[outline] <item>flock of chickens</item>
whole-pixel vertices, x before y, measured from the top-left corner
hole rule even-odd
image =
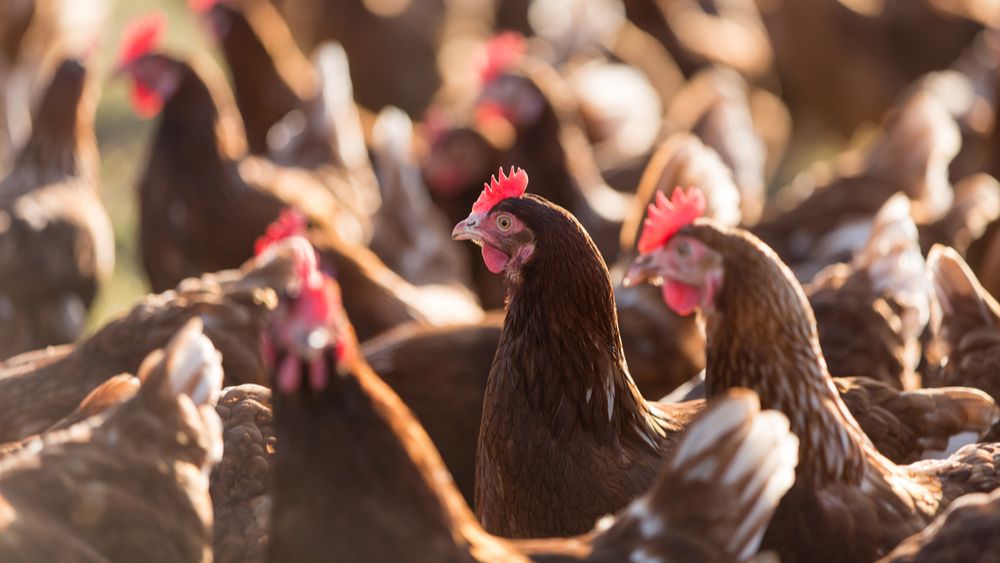
[[[137,182],[140,255],[153,292],[128,312],[84,336],[88,310],[115,267],[115,236],[100,197],[93,48],[70,49],[57,31],[65,0],[11,0],[0,12],[0,561],[338,562],[573,561],[649,563],[671,561],[1000,561],[1000,290],[1000,7],[987,0],[706,0],[190,0],[189,7],[218,46],[230,80],[204,55],[164,51],[167,17],[157,11],[125,27],[112,78],[128,86],[134,112],[156,123]],[[841,154],[798,171],[835,135],[854,135]],[[25,90],[41,85],[27,121]]]

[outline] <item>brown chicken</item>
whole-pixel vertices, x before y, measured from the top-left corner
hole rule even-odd
[[[878,453],[838,395],[823,358],[811,308],[800,285],[774,252],[750,234],[700,217],[705,203],[696,190],[685,196],[656,202],[640,242],[641,257],[632,264],[628,278],[632,283],[649,279],[662,280],[664,300],[677,312],[687,314],[700,310],[705,317],[708,343],[706,389],[710,401],[733,387],[748,387],[760,393],[761,405],[785,412],[801,442],[796,484],[782,501],[764,539],[764,548],[775,548],[784,561],[848,560],[865,562],[886,554],[901,541],[924,527],[953,500],[969,492],[987,492],[997,486],[1000,463],[1000,444],[980,444],[966,447],[946,460],[921,462],[907,466],[896,465]]]
[[[934,323],[935,341],[935,352],[947,360],[930,383],[938,385],[965,385],[984,390],[995,398],[1000,397],[1000,381],[997,376],[996,367],[1000,358],[1000,306],[978,281],[968,266],[953,249],[937,246],[929,254],[927,266],[941,311]]]
[[[141,115],[161,114],[148,163],[139,180],[140,210],[140,239],[144,265],[154,291],[165,291],[187,277],[239,266],[253,255],[254,242],[287,205],[309,212],[312,221],[349,236],[356,230],[351,213],[344,210],[330,189],[307,171],[280,167],[260,158],[237,159],[230,153],[234,136],[224,126],[233,124],[222,120],[212,91],[191,65],[155,51],[166,27],[162,15],[153,14],[137,21],[125,32],[118,70],[132,78],[132,103]]]
[[[851,263],[834,265],[821,271],[813,281],[804,287],[815,316],[821,347],[831,376],[865,375],[899,389],[915,389],[920,387],[915,371],[922,355],[920,339],[927,325],[930,313],[930,288],[925,276],[924,259],[920,252],[917,230],[910,217],[909,199],[898,193],[886,203],[875,217],[871,233],[864,246],[857,250]]]
[[[61,431],[54,432],[4,460],[0,476],[0,497],[4,508],[0,522],[0,557],[12,561],[124,561],[129,560],[211,562],[212,509],[208,489],[208,473],[222,455],[220,424],[214,409],[223,378],[220,354],[201,330],[201,322],[192,320],[164,349],[150,354],[139,373],[143,384],[134,397],[114,408]]]
[[[802,280],[811,279],[822,267],[850,260],[850,253],[867,239],[872,218],[892,195],[901,191],[911,199],[915,221],[920,224],[937,220],[951,207],[953,192],[948,176],[948,165],[958,150],[960,139],[957,126],[936,98],[927,93],[908,98],[889,118],[882,135],[864,155],[844,156],[833,171],[814,170],[799,179],[780,194],[776,208],[770,210],[770,216],[751,230],[775,250]],[[793,207],[788,202],[794,199],[802,200]]]
[[[272,288],[279,287],[283,280],[273,266],[254,267],[251,263],[245,272],[225,272],[187,281],[173,292],[148,297],[125,315],[112,321],[75,347],[18,356],[0,365],[0,395],[8,399],[0,412],[0,442],[14,441],[43,431],[77,408],[92,390],[113,376],[123,373],[136,373],[144,357],[167,342],[181,326],[194,316],[206,320],[206,332],[223,354],[223,361],[231,384],[266,381],[260,362],[259,341],[260,327],[275,304]]]
[[[594,535],[574,539],[509,542],[485,533],[458,494],[429,439],[404,404],[362,359],[345,313],[340,308],[336,284],[319,273],[306,241],[294,238],[282,244],[302,248],[304,287],[299,297],[280,309],[268,331],[274,352],[275,426],[279,444],[275,468],[274,530],[269,549],[270,561],[450,561],[607,561],[675,556],[682,559],[720,560],[750,557],[755,551],[774,505],[791,484],[797,444],[781,415],[760,412],[752,393],[733,394],[693,426],[690,438],[679,443],[676,457],[664,468],[652,491],[611,522],[605,521]],[[736,494],[737,483],[759,483],[752,494]],[[327,336],[322,340],[308,335],[319,333]],[[350,486],[328,487],[331,481]],[[752,513],[751,524],[739,528]]]
[[[504,275],[508,288],[506,318],[486,391],[477,457],[476,512],[488,532],[509,537],[567,536],[586,532],[598,517],[618,510],[649,487],[660,462],[697,406],[647,404],[633,382],[624,359],[610,275],[594,244],[581,225],[566,211],[534,195],[523,196],[529,178],[521,169],[492,178],[466,219],[455,227],[452,237],[480,244],[484,262],[490,271]]]
[[[964,178],[954,185],[955,196],[951,209],[938,221],[918,226],[921,250],[927,254],[935,243],[952,247],[961,253],[970,252],[970,259],[977,256],[977,252],[989,247],[991,236],[996,233],[996,228],[991,226],[1000,218],[1000,183],[989,174],[979,173]],[[974,251],[973,244],[977,245]]]
[[[1000,490],[989,494],[980,493],[966,495],[958,499],[922,531],[906,539],[888,555],[880,560],[881,563],[957,563],[969,561],[991,561],[1000,549],[995,531],[1000,522]]]
[[[0,182],[0,331],[0,360],[30,350],[76,341],[83,331],[87,313],[101,284],[110,276],[114,266],[114,237],[111,225],[98,193],[100,163],[92,126],[96,102],[93,84],[88,84],[86,69],[81,62],[67,58],[57,68],[36,115],[32,136],[17,156],[10,174]]]

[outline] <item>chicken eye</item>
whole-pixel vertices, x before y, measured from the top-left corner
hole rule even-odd
[[[685,258],[689,256],[691,252],[690,246],[688,242],[684,241],[680,241],[677,245],[675,250],[678,256]]]
[[[510,216],[506,215],[499,215],[496,220],[496,223],[502,231],[506,231],[510,229],[512,225],[512,220]]]

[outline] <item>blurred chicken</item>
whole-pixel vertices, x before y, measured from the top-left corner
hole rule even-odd
[[[222,354],[229,384],[265,381],[260,361],[259,342],[260,325],[274,306],[273,288],[287,284],[282,271],[269,267],[254,268],[252,262],[244,272],[223,272],[185,281],[174,291],[148,297],[128,313],[112,321],[75,347],[25,354],[0,365],[0,396],[8,398],[0,412],[0,442],[14,441],[43,431],[77,408],[90,392],[111,377],[123,373],[136,373],[143,358],[152,351],[163,346],[190,318],[199,317],[205,321],[205,330]]]
[[[880,563],[957,563],[969,561],[989,561],[1000,551],[995,531],[1000,524],[1000,490],[987,494],[982,493],[965,495],[954,502],[925,529],[905,540],[884,558],[880,559]]]
[[[248,147],[251,154],[267,156],[280,165],[303,168],[314,172],[317,179],[331,190],[344,209],[349,211],[358,231],[353,239],[366,244],[371,236],[370,216],[379,208],[378,186],[365,147],[358,109],[355,105],[347,60],[342,48],[334,44],[322,45],[316,52],[312,66],[297,48],[281,16],[267,0],[206,0],[194,3],[194,7],[205,17],[216,40],[220,43],[234,83],[234,97],[245,127]]]
[[[425,188],[413,150],[413,126],[408,116],[397,108],[386,108],[378,115],[373,132],[373,150],[377,173],[382,191],[383,204],[374,219],[375,225],[374,236],[370,244],[373,251],[382,258],[386,265],[409,282],[416,285],[437,284],[467,289],[471,287],[470,264],[461,247],[453,244],[450,238],[450,224],[446,216],[434,206]],[[469,294],[469,299],[476,301],[475,295]]]
[[[8,561],[124,561],[129,560],[211,562],[212,513],[207,476],[223,453],[219,419],[214,409],[223,380],[220,354],[201,330],[201,322],[192,320],[163,349],[150,354],[139,371],[142,384],[135,396],[109,411],[52,434],[5,459],[0,472],[0,493],[5,511],[0,523],[0,556]]]
[[[75,341],[83,331],[88,310],[101,286],[110,276],[114,267],[114,238],[111,225],[98,193],[100,164],[93,128],[96,95],[93,84],[88,84],[86,68],[78,61],[67,58],[56,70],[36,115],[34,131],[26,146],[19,153],[10,174],[0,182],[0,325],[0,360],[24,351]]]
[[[871,233],[865,245],[857,250],[851,263],[834,265],[822,270],[812,282],[804,287],[816,320],[821,347],[831,376],[863,375],[899,389],[914,389],[920,387],[915,371],[922,355],[920,339],[929,320],[931,303],[931,289],[926,279],[924,260],[919,247],[917,230],[910,216],[910,201],[901,193],[889,199],[875,217]]]
[[[360,225],[321,181],[307,171],[281,167],[265,159],[234,156],[232,147],[241,140],[215,102],[223,96],[219,88],[211,89],[191,65],[155,51],[167,25],[162,14],[152,14],[134,22],[125,33],[118,68],[131,79],[133,107],[142,115],[150,116],[161,113],[147,167],[141,172],[138,188],[140,199],[140,233],[143,262],[154,291],[164,291],[187,277],[238,266],[253,255],[254,242],[285,207],[292,206],[308,211],[311,220],[355,241],[361,236]]]
[[[964,178],[954,185],[955,196],[951,209],[937,221],[919,226],[920,247],[924,253],[929,252],[933,245],[938,244],[953,247],[961,253],[972,251],[973,243],[977,245],[977,250],[988,246],[991,236],[996,232],[996,228],[991,226],[1000,218],[1000,183],[990,175],[979,173]]]
[[[1000,357],[1000,306],[979,282],[968,266],[954,250],[946,247],[936,246],[930,252],[927,266],[940,308],[934,323],[936,351],[942,358],[946,358],[940,371],[930,383],[936,385],[965,385],[982,389],[995,398],[1000,398],[1000,379],[995,368]]]
[[[958,151],[960,140],[958,127],[934,96],[923,94],[908,99],[890,115],[882,135],[864,155],[852,155],[842,158],[833,171],[813,170],[800,177],[780,194],[776,204],[764,221],[753,228],[753,232],[776,251],[801,279],[810,279],[824,266],[850,260],[850,253],[867,239],[874,215],[893,194],[900,191],[910,198],[914,220],[919,224],[935,221],[945,214],[952,205],[953,191],[948,176],[948,165]]]

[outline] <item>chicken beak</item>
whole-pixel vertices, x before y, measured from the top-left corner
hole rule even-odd
[[[660,278],[660,273],[655,258],[655,254],[645,254],[639,256],[631,262],[622,283],[624,287],[629,288],[652,280],[656,280]]]
[[[479,217],[471,215],[468,218],[458,223],[454,228],[452,234],[452,239],[459,241],[463,240],[482,241],[482,235],[477,228],[479,223]]]

